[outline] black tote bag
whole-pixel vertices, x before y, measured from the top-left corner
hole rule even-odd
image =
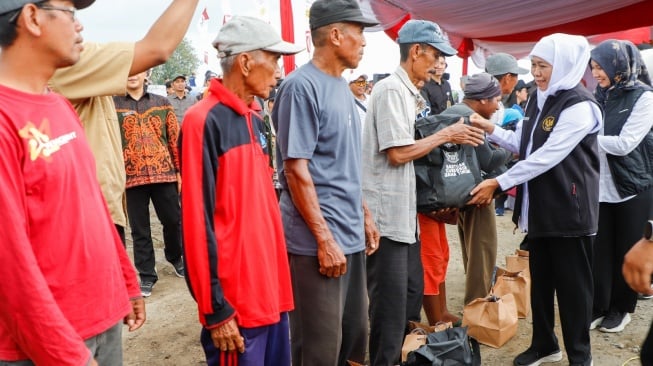
[[[430,212],[445,208],[463,208],[471,198],[470,191],[482,180],[479,164],[474,147],[467,145],[461,145],[450,143],[446,143],[434,149],[425,156],[415,161],[414,166],[416,176],[417,212]],[[450,125],[459,121],[460,116],[444,115],[436,115],[418,119],[415,126],[415,138],[420,139],[431,135]],[[465,117],[465,123],[469,123],[469,119]]]

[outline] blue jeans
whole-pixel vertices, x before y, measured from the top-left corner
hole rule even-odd
[[[290,349],[288,313],[282,313],[279,322],[271,325],[252,328],[238,328],[245,341],[245,352],[241,354],[235,351],[229,352],[222,352],[215,347],[209,331],[205,328],[202,328],[201,335],[201,343],[205,353],[208,366],[215,366],[237,365],[242,366],[255,366],[290,365]]]

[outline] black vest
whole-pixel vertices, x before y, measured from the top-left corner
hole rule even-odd
[[[597,133],[591,133],[584,137],[578,145],[556,166],[527,182],[529,192],[528,237],[536,238],[541,237],[584,236],[596,233],[598,229],[599,185],[599,160],[597,138]],[[561,112],[565,109],[583,101],[595,101],[591,93],[580,84],[574,88],[558,92],[557,94],[548,97],[538,120],[537,95],[532,97],[527,107],[526,115],[529,119],[524,121],[521,139],[520,156],[524,157],[533,130],[531,154],[545,144],[551,132],[555,127]],[[516,204],[512,220],[517,223],[520,215],[523,192],[523,184],[517,187]]]
[[[651,129],[637,147],[625,156],[606,155],[612,177],[618,192],[622,198],[640,193],[647,190],[653,186],[653,129]],[[611,93],[605,103],[604,136],[615,136],[619,135],[635,104],[645,90],[641,89],[616,91],[617,95]]]

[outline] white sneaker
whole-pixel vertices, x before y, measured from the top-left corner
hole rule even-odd
[[[601,326],[602,321],[604,320],[605,316],[601,316],[597,318],[591,321],[593,322],[590,323],[590,328],[588,329],[592,330],[596,329],[600,324]]]

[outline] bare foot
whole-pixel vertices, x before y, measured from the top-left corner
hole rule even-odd
[[[455,327],[456,323],[459,323],[461,319],[447,311],[446,311],[444,312],[443,312],[441,320],[445,322],[451,322]]]

